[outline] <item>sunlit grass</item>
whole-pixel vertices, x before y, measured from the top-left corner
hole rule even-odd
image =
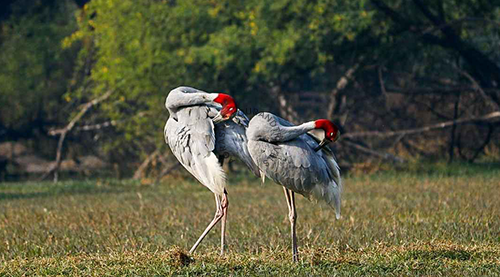
[[[448,170],[416,170],[412,173],[396,172],[346,178],[341,220],[335,220],[334,212],[323,204],[310,202],[302,197],[297,197],[299,250],[301,261],[296,266],[291,261],[288,213],[282,189],[271,182],[261,185],[255,177],[235,176],[229,180],[228,254],[219,257],[220,230],[215,227],[193,256],[185,256],[188,250],[212,218],[215,211],[213,195],[201,185],[192,181],[172,178],[156,185],[143,185],[139,182],[110,180],[51,183],[0,183],[0,275],[64,274],[80,275],[153,274],[262,275],[351,275],[355,274],[430,275],[444,274],[461,275],[487,275],[500,274],[500,170],[493,168],[484,169],[466,168],[462,165]]]

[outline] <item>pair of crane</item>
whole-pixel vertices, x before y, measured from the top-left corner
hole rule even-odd
[[[342,186],[339,167],[333,153],[325,145],[338,139],[340,133],[338,127],[328,120],[321,119],[296,126],[278,116],[265,112],[256,115],[249,121],[245,114],[238,109],[232,97],[222,93],[209,93],[190,87],[177,87],[168,94],[165,105],[170,114],[164,130],[165,140],[180,163],[201,183],[215,194],[216,210],[214,218],[190,250],[192,254],[207,234],[217,223],[221,221],[221,254],[224,254],[226,218],[229,205],[224,172],[222,166],[225,157],[231,156],[239,158],[257,177],[261,177],[263,182],[266,177],[283,186],[289,210],[289,218],[291,226],[293,261],[298,261],[298,255],[296,231],[296,222],[295,193],[325,201],[336,210],[336,219],[340,218],[340,210]]]

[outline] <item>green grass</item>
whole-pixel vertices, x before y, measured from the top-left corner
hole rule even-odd
[[[228,252],[223,257],[219,257],[220,228],[215,228],[191,257],[186,254],[213,216],[215,206],[212,194],[201,185],[190,180],[172,179],[156,185],[142,185],[138,182],[109,180],[50,183],[0,183],[0,276],[41,275],[92,275],[96,276],[137,275],[197,275],[220,276],[275,275],[279,276],[334,275],[500,275],[500,171],[494,167],[485,170],[461,165],[447,170],[416,170],[410,173],[396,172],[346,178],[341,220],[335,220],[334,212],[323,204],[310,202],[302,197],[297,197],[299,250],[301,262],[292,264],[286,202],[281,188],[269,181],[263,186],[254,178],[246,176],[232,176],[229,187]]]

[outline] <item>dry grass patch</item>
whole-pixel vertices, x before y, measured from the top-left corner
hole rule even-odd
[[[185,254],[214,215],[213,195],[198,183],[177,179],[167,180],[161,184],[143,185],[139,182],[110,180],[52,183],[5,183],[0,185],[0,276],[45,275],[101,276],[132,275],[205,275],[216,276],[279,275],[294,276],[315,275],[320,276],[343,275],[500,275],[500,205],[497,192],[500,181],[500,172],[496,169],[479,170],[473,167],[441,172],[388,173],[346,178],[342,219],[337,221],[332,210],[321,204],[314,204],[300,197],[297,200],[300,263],[292,264],[291,257],[287,209],[281,187],[268,182],[263,187],[254,177],[236,176],[229,180],[228,254],[219,257],[219,231],[216,227],[193,256]]]

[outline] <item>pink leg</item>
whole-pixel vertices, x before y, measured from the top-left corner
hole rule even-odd
[[[296,228],[296,217],[295,201],[294,192],[284,187],[284,190],[289,210],[289,218],[291,225],[292,247],[293,256],[293,260],[294,262],[298,262],[298,249],[297,245]]]
[[[214,218],[210,223],[202,234],[190,250],[189,253],[191,254],[195,251],[198,246],[209,232],[221,219],[223,216],[224,211],[222,207],[221,202],[218,195],[215,194],[216,206],[216,212]]]
[[[293,254],[293,260],[294,262],[298,262],[298,250],[296,232],[296,221],[297,215],[295,205],[295,196],[293,190],[291,193],[291,205],[292,209],[290,214],[289,214],[291,225],[292,240]]]
[[[225,232],[227,216],[228,209],[229,203],[226,190],[224,190],[224,193],[221,204],[222,205],[223,215],[221,223],[221,255],[225,254],[224,253],[225,239]]]

